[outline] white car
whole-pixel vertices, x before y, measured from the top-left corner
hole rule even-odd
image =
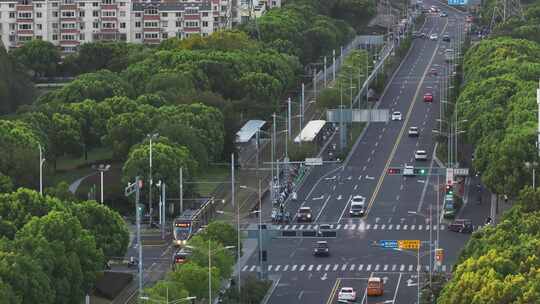
[[[426,160],[428,159],[427,154],[428,153],[424,150],[416,150],[414,156],[416,161],[417,160]]]
[[[358,195],[352,197],[351,202],[350,210],[349,212],[351,216],[363,216],[365,213],[366,207],[365,209],[365,204],[366,198],[362,196]]]
[[[402,116],[401,112],[397,111],[394,111],[391,116],[391,120],[394,121],[400,121],[402,120]]]
[[[431,40],[438,40],[438,35],[436,34],[431,34],[429,38]]]
[[[408,136],[412,137],[417,136],[419,136],[419,131],[418,127],[412,126],[411,126],[408,131]]]
[[[415,175],[414,170],[414,166],[405,164],[403,172],[403,176],[413,176]]]
[[[351,287],[342,287],[338,294],[338,301],[355,301],[356,299],[356,291]]]

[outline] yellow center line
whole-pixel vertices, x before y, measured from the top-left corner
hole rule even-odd
[[[326,300],[326,304],[330,304],[332,303],[340,284],[341,280],[341,278],[337,278],[335,283],[332,289],[329,297],[327,301]]]
[[[386,173],[394,156],[396,152],[409,120],[415,103],[418,97],[421,88],[428,71],[431,66],[439,47],[440,43],[438,39],[436,47],[424,72],[415,92],[413,99],[409,107],[405,120],[388,159],[382,172],[380,176],[377,184],[368,204],[368,208],[366,213],[366,217],[368,216],[374,202],[379,192],[385,177],[386,177]],[[448,24],[448,20],[446,20],[443,28],[441,32],[444,33]]]

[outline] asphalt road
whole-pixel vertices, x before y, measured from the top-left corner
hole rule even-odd
[[[444,50],[452,47],[451,43],[441,41],[443,34],[448,34],[452,40],[457,38],[458,23],[463,25],[465,16],[438,3],[425,1],[427,5],[436,4],[448,13],[450,17],[429,16],[420,31],[428,34],[437,33],[440,40],[415,39],[411,50],[391,80],[381,99],[379,108],[403,113],[403,120],[384,123],[371,123],[360,140],[355,146],[348,162],[342,165],[325,165],[314,169],[298,192],[298,202],[289,202],[286,208],[293,215],[300,206],[310,206],[313,213],[313,222],[275,226],[276,230],[314,230],[321,224],[330,224],[337,234],[335,238],[327,238],[331,253],[329,257],[316,257],[312,256],[314,238],[302,238],[280,237],[273,239],[268,254],[267,271],[280,277],[279,281],[268,303],[336,303],[338,290],[343,286],[354,287],[358,294],[358,301],[415,304],[419,270],[421,282],[426,280],[429,269],[433,269],[433,252],[435,239],[439,234],[439,247],[445,250],[444,260],[438,271],[449,272],[456,261],[459,251],[470,235],[447,231],[447,222],[440,218],[443,177],[433,175],[410,177],[386,174],[388,168],[408,164],[418,167],[436,167],[433,157],[435,141],[431,130],[439,128],[440,80],[445,72]],[[466,181],[465,194],[465,204],[458,217],[472,219],[475,229],[480,229],[484,218],[489,212],[488,204],[478,205],[468,197],[476,197],[476,193],[470,193],[468,185],[478,182],[473,178]],[[378,240],[420,240],[422,245],[419,251],[403,251],[381,248],[378,244]],[[375,299],[367,298],[364,294],[368,276],[381,276],[385,281],[385,294]],[[361,195],[367,198],[368,208],[367,215],[361,218],[351,218],[348,214],[350,200],[353,195]],[[256,255],[242,268],[242,272],[256,272],[259,266]],[[428,161],[414,161],[414,150],[426,150],[429,156]],[[420,137],[408,137],[407,132],[410,126],[417,126],[420,131]],[[427,103],[422,100],[425,92],[433,92],[435,102]],[[429,73],[431,69],[437,69],[437,77]]]

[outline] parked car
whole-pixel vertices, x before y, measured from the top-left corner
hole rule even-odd
[[[419,135],[419,131],[418,127],[412,126],[411,126],[408,131],[408,136],[413,137],[418,137]]]
[[[315,244],[315,246],[313,254],[316,256],[328,256],[330,255],[329,246],[327,241],[317,241]]]
[[[448,225],[448,230],[456,232],[465,233],[472,233],[473,229],[472,221],[468,219],[457,219]]]
[[[298,223],[302,221],[305,222],[311,222],[312,220],[312,212],[310,207],[300,207],[296,215]]]

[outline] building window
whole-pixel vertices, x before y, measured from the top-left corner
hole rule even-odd
[[[93,11],[92,14],[93,12],[93,17],[99,17],[99,11]]]
[[[147,39],[158,39],[158,33],[145,33],[144,38]]]
[[[144,25],[145,28],[157,28],[158,26],[158,22],[145,22]]]
[[[140,28],[141,27],[141,23],[142,22],[138,21],[136,22],[135,23],[135,27]]]
[[[145,12],[146,15],[157,15],[158,13],[157,9],[153,9],[154,8],[150,9],[146,9]]]
[[[62,29],[74,29],[76,28],[76,24],[74,23],[62,23],[61,26]]]
[[[124,11],[120,11],[120,17],[125,17],[126,16],[126,12]]]
[[[38,40],[43,40],[43,37],[41,35],[37,35],[36,38]]]
[[[141,39],[141,33],[135,33],[135,38],[137,39]]]
[[[9,29],[10,31],[14,31],[16,28],[16,23],[12,23],[10,24],[9,25]]]
[[[198,10],[196,9],[186,9],[186,12],[184,13],[189,14],[198,14]]]
[[[9,12],[9,18],[14,19],[15,19],[16,15],[16,13],[14,12]]]
[[[30,12],[19,12],[18,17],[20,19],[31,19],[32,17],[32,13]]]
[[[208,35],[208,33],[203,33],[202,35],[203,37],[207,37]]]
[[[42,13],[40,12],[36,12],[36,17],[38,18],[42,18]]]
[[[116,27],[116,23],[112,23],[108,22],[107,23],[103,23],[102,26],[102,28],[107,29],[115,29]]]
[[[180,21],[176,21],[176,27],[181,28],[182,26],[182,22]]]
[[[93,22],[93,28],[95,29],[99,29],[99,23],[97,22]]]
[[[53,29],[57,29],[58,27],[58,23],[53,23],[52,26]]]
[[[203,27],[208,27],[209,25],[208,21],[203,21],[202,24]]]
[[[81,34],[80,35],[79,40],[85,40],[85,34],[83,33]]]
[[[31,36],[19,36],[19,41],[29,41],[33,38]]]
[[[86,23],[82,22],[80,24],[80,29],[83,30],[85,29],[85,24]]]
[[[182,13],[180,12],[176,12],[176,17],[180,18],[182,15]]]
[[[198,27],[199,25],[199,23],[195,21],[187,21],[186,23],[185,21],[185,26],[188,27]]]
[[[58,2],[52,2],[52,7],[58,7]]]
[[[62,40],[71,41],[76,40],[76,39],[75,35],[69,34],[65,35],[67,34],[63,35],[62,36]]]
[[[115,4],[115,0],[102,0],[102,3],[105,4]]]
[[[35,4],[36,8],[42,8],[42,4],[41,3],[37,3]]]
[[[126,6],[126,2],[120,2],[120,6]]]
[[[11,3],[9,4],[9,8],[15,8],[15,4]]]
[[[124,22],[120,23],[120,28],[124,28],[122,29],[126,28],[126,24],[127,23]]]
[[[162,17],[168,17],[168,13],[164,12],[162,13]]]
[[[62,17],[65,18],[74,18],[75,16],[75,12],[73,11],[62,11]]]
[[[84,2],[80,2],[78,3],[80,7],[84,7],[85,5],[85,3]]]
[[[141,13],[140,12],[136,12],[135,15],[135,17],[141,17]]]
[[[31,30],[32,28],[32,24],[26,23],[21,23],[23,24],[19,24],[19,30]]]
[[[94,7],[99,7],[99,3],[97,2],[93,2],[92,5]]]
[[[202,15],[204,17],[208,17],[209,15],[209,13],[207,12],[203,12]]]
[[[36,24],[36,26],[38,30],[42,30],[42,24]]]
[[[53,34],[52,36],[52,40],[54,41],[58,40],[58,35],[57,34]]]
[[[102,11],[102,16],[105,17],[116,17],[116,12],[114,11]]]
[[[53,14],[51,15],[55,18],[58,18],[58,13],[59,12],[55,11],[51,13]]]
[[[162,39],[167,39],[168,37],[168,33],[162,33]]]
[[[85,11],[79,11],[79,16],[81,17],[85,17]]]
[[[168,27],[168,22],[166,21],[162,21],[161,24],[162,27]]]

